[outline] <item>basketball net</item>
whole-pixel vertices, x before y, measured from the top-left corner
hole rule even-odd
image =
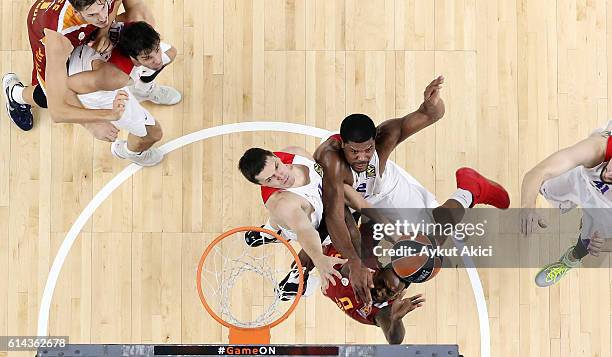
[[[297,306],[302,295],[304,278],[302,266],[297,254],[289,242],[274,232],[260,227],[238,227],[223,234],[211,242],[202,255],[197,269],[197,288],[200,299],[205,309],[216,321],[229,329],[229,344],[270,344],[270,329],[288,318]],[[234,291],[245,273],[255,274],[262,278],[264,282],[263,286],[271,289],[266,289],[265,293],[273,293],[271,301],[258,316],[248,319],[238,317],[232,309],[232,293],[241,295],[242,291]],[[251,247],[242,240],[243,233],[249,231],[255,231],[272,236],[282,244],[268,244],[258,247]],[[298,288],[296,296],[287,309],[288,302],[282,300],[286,285],[292,281],[282,279],[289,274],[298,279]],[[295,264],[283,264],[273,267],[272,265],[279,256],[279,250]]]

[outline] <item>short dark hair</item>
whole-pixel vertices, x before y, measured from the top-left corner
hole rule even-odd
[[[372,119],[368,116],[364,114],[351,114],[342,121],[340,129],[340,135],[344,143],[349,141],[357,143],[361,143],[375,138],[376,134],[376,127]]]
[[[74,9],[78,11],[82,11],[97,2],[101,2],[103,3],[107,0],[68,0]]]
[[[139,55],[147,55],[157,49],[161,41],[159,33],[150,25],[146,22],[140,21],[125,26],[125,28],[121,31],[118,43],[119,50],[125,55],[136,59]]]
[[[267,150],[259,148],[249,148],[243,155],[239,161],[239,169],[246,179],[253,183],[260,185],[260,184],[255,177],[260,174],[264,167],[268,158],[276,156],[273,153]]]

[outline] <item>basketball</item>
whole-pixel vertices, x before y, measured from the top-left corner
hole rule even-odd
[[[408,236],[394,244],[393,249],[404,253],[399,256],[394,257],[391,264],[396,274],[405,281],[412,283],[421,283],[429,280],[436,276],[442,264],[442,257],[438,256],[435,252],[437,245],[434,240],[424,235],[419,234],[414,238]]]

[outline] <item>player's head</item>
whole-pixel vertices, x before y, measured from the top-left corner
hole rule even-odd
[[[357,172],[362,172],[366,170],[369,162],[375,151],[375,144],[376,128],[371,118],[364,114],[351,114],[344,119],[341,124],[340,133],[343,143],[343,150],[345,158],[353,170]]]
[[[398,297],[404,289],[406,289],[409,285],[397,276],[391,267],[387,267],[379,270],[374,274],[373,279],[374,286],[371,290],[372,299],[377,303],[381,303],[387,301],[392,300]]]
[[[295,177],[287,165],[286,165],[276,156],[270,151],[259,148],[251,148],[245,152],[239,161],[239,168],[246,179],[253,183],[274,188],[290,188],[295,182]]]
[[[98,27],[102,28],[107,26],[109,21],[109,3],[105,0],[68,0],[72,6],[83,19],[88,23]]]
[[[160,36],[151,25],[143,21],[139,21],[131,24],[123,29],[118,43],[118,47],[123,54],[130,57],[136,64],[155,70],[159,70],[163,67],[162,52],[160,44],[161,42]]]

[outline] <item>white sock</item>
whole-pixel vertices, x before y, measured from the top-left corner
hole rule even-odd
[[[139,152],[135,152],[131,151],[128,147],[127,140],[125,144],[125,149],[128,154],[131,155],[137,155],[141,153]]]
[[[451,195],[451,199],[453,199],[460,203],[466,209],[470,207],[473,201],[473,196],[471,192],[463,189],[458,189]]]
[[[20,104],[27,104],[23,98],[23,95],[24,87],[20,85],[15,85],[12,87],[11,94],[11,98],[15,101]]]

